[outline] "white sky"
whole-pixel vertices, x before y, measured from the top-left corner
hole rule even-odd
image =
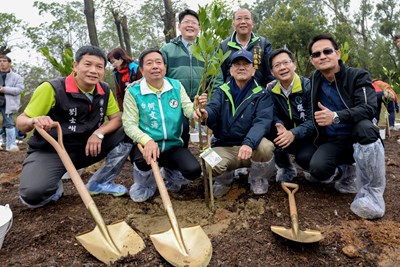
[[[46,21],[46,19],[52,19],[52,16],[47,17],[38,15],[38,9],[33,7],[34,0],[0,0],[0,13],[13,13],[17,18],[27,22],[32,26],[37,26],[41,23]],[[34,62],[39,59],[39,55],[36,51],[31,51],[28,49],[20,49],[14,46],[12,52],[8,54],[12,59],[16,63],[20,63],[28,61]],[[197,11],[198,9],[198,4],[203,5],[208,4],[212,2],[212,0],[180,0],[187,3],[190,8]],[[46,3],[51,3],[56,2],[61,3],[70,2],[73,0],[38,0]],[[21,35],[14,36],[10,42],[11,46],[12,45],[19,42],[23,38]],[[125,0],[131,3],[133,4],[141,0]],[[246,2],[250,4],[256,0],[247,0]],[[162,1],[160,0],[161,5]]]

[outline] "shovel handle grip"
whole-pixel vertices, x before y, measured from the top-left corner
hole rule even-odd
[[[297,218],[297,210],[294,195],[298,190],[299,189],[299,185],[297,184],[284,182],[280,184],[282,185],[281,186],[288,195],[289,199],[289,201],[290,215],[292,219],[295,217]],[[294,190],[291,190],[292,189]]]
[[[57,136],[58,142],[48,133],[43,129],[35,125],[36,130],[45,140],[51,144],[56,151],[64,165],[67,171],[70,175],[73,182],[76,188],[84,203],[87,208],[93,200],[89,193],[87,189],[68,154],[63,144],[62,131],[61,127],[59,122],[54,122],[51,128],[57,128]]]

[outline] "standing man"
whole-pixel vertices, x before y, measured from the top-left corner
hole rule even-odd
[[[235,169],[249,167],[248,181],[252,192],[257,195],[267,193],[271,167],[274,147],[273,143],[264,137],[270,133],[273,119],[273,101],[270,95],[253,77],[255,71],[252,53],[246,50],[240,50],[232,54],[229,61],[233,63],[230,68],[231,79],[214,92],[210,101],[204,109],[196,109],[195,120],[202,119],[213,132],[215,139],[211,146],[222,159],[212,170],[208,169],[214,177],[213,192],[216,197],[221,197],[229,191],[233,180]],[[199,98],[200,104],[204,102],[205,95]]]
[[[298,175],[295,167],[290,160],[289,154],[293,154],[297,163],[306,171],[308,171],[311,158],[317,148],[313,143],[315,131],[312,118],[310,91],[310,80],[295,73],[296,67],[294,55],[288,50],[284,48],[273,50],[269,59],[272,74],[277,80],[276,84],[271,84],[268,89],[271,94],[274,101],[274,116],[277,133],[276,137],[274,141],[276,148],[274,151],[275,161],[278,171],[275,179],[280,182],[289,182]]]
[[[64,145],[72,161],[77,169],[89,166],[106,158],[104,167],[96,171],[87,184],[88,189],[91,194],[111,194],[115,196],[121,196],[128,192],[123,185],[114,184],[114,180],[121,170],[132,146],[123,142],[125,135],[121,121],[121,115],[116,101],[108,85],[101,81],[104,77],[107,60],[105,53],[99,47],[89,46],[82,46],[76,53],[73,65],[73,72],[67,77],[55,79],[41,84],[35,91],[25,110],[17,119],[17,127],[23,131],[29,132],[36,126],[48,131],[53,138],[57,138],[57,130],[52,128],[54,121],[58,121],[62,127]],[[66,170],[61,160],[54,149],[36,130],[28,141],[29,147],[27,157],[24,161],[20,182],[19,196],[23,203],[31,208],[37,208],[59,199],[63,193],[63,184],[61,178]],[[105,125],[105,117],[109,119]]]
[[[232,54],[236,51],[244,49],[250,51],[252,54],[254,67],[256,71],[254,76],[259,85],[266,87],[265,86],[275,78],[270,74],[269,57],[272,50],[272,45],[269,40],[263,37],[259,36],[252,32],[254,25],[250,11],[241,7],[234,13],[233,24],[234,31],[231,37],[229,37],[220,43],[220,47],[225,54],[230,49]],[[231,76],[230,71],[231,62],[229,58],[224,61],[225,62],[221,65],[224,81],[227,82],[229,77]]]
[[[178,14],[178,19],[179,23],[178,28],[181,33],[181,35],[162,46],[160,50],[164,54],[167,70],[166,77],[172,78],[180,81],[185,89],[187,94],[193,103],[198,90],[204,67],[204,62],[197,60],[191,53],[190,47],[196,40],[200,29],[200,25],[198,15],[196,12],[190,9],[186,9]],[[167,168],[162,168],[162,174],[168,189],[175,191],[179,190],[180,186],[176,185],[175,181],[184,177],[176,170],[174,171]],[[182,138],[184,143],[183,146],[187,148],[188,146],[190,137],[189,132],[189,119],[182,115],[183,130],[181,138]],[[223,78],[221,72],[217,77],[215,84],[215,88],[217,88],[223,84]],[[175,190],[171,188],[175,186]]]
[[[310,172],[313,177],[323,183],[328,183],[342,176],[343,171],[341,167],[342,164],[352,164],[355,160],[357,177],[361,182],[361,187],[350,207],[353,212],[361,217],[370,219],[383,217],[385,210],[385,203],[383,197],[386,182],[385,175],[385,165],[383,144],[379,138],[379,129],[371,122],[375,116],[376,106],[376,96],[368,72],[362,69],[348,67],[344,65],[340,59],[340,53],[336,40],[329,34],[321,34],[312,38],[308,46],[312,63],[316,69],[310,78],[312,107],[318,137],[316,142],[319,146],[312,158],[310,164]]]
[[[4,55],[0,55],[0,110],[2,115],[3,121],[3,127],[5,128],[6,140],[6,151],[13,152],[20,151],[16,143],[16,133],[18,132],[15,127],[14,118],[14,114],[18,111],[20,104],[20,96],[23,91],[24,87],[24,81],[22,77],[16,73],[11,70],[11,65],[12,61],[8,56]]]

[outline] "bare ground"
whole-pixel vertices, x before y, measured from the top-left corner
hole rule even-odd
[[[393,137],[385,140],[385,146],[387,174],[387,185],[385,193],[386,213],[383,218],[371,221],[362,219],[353,214],[349,208],[355,194],[339,194],[332,186],[319,186],[308,183],[300,173],[296,181],[301,187],[295,195],[299,217],[300,229],[320,230],[325,238],[318,243],[308,244],[294,243],[272,233],[270,229],[271,225],[290,227],[290,220],[287,195],[277,182],[271,180],[268,193],[263,196],[256,196],[251,194],[245,177],[234,183],[233,188],[225,197],[217,200],[213,212],[204,201],[203,183],[202,178],[185,187],[178,193],[170,193],[175,212],[181,228],[199,224],[212,241],[213,253],[209,266],[388,266],[400,266],[400,214],[399,210],[400,164],[400,145],[396,141],[400,135],[396,131]],[[93,229],[95,224],[75,189],[71,180],[64,180],[64,196],[58,201],[43,208],[32,210],[22,205],[18,198],[19,175],[21,171],[21,165],[26,153],[26,145],[22,144],[20,152],[14,153],[0,152],[0,205],[9,204],[13,212],[14,220],[12,228],[6,237],[0,253],[0,266],[104,266],[77,242],[74,235]],[[170,266],[168,262],[160,256],[149,237],[150,234],[168,230],[170,226],[159,195],[144,203],[135,203],[127,196],[116,198],[105,195],[93,197],[107,225],[120,219],[126,222],[145,240],[146,248],[137,254],[120,259],[112,266]],[[131,165],[127,162],[118,180],[129,188],[132,183]],[[86,182],[99,165],[85,169],[82,179]]]

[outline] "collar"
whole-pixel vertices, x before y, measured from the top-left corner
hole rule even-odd
[[[65,86],[67,94],[68,93],[80,93],[78,92],[86,93],[86,92],[79,88],[76,83],[74,76],[74,73],[71,73],[70,75],[66,77],[65,82]],[[97,93],[101,95],[104,95],[105,93],[103,89],[99,83],[95,85],[95,86],[89,93],[93,94],[94,90],[97,90]]]
[[[152,88],[158,90],[158,89],[148,85],[148,84],[145,78],[144,77],[140,83],[140,91],[142,95],[152,94],[156,94],[156,91],[152,90]],[[167,79],[164,78],[164,81],[163,88],[160,90],[161,94],[167,91],[172,90],[173,87],[172,86]]]
[[[301,92],[302,90],[301,81],[300,77],[296,72],[294,75],[294,78],[289,87],[287,91],[291,89],[291,93]],[[281,89],[282,87],[279,81],[274,85],[273,89],[272,87],[272,92],[276,94],[281,94]],[[284,92],[283,90],[282,92]]]

